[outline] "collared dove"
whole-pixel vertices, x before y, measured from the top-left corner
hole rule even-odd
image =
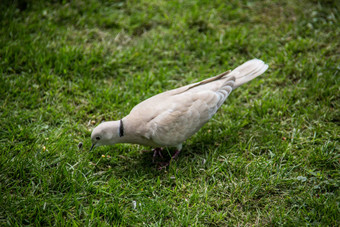
[[[264,62],[258,59],[253,59],[241,65],[232,71],[228,71],[214,77],[209,78],[205,80],[158,94],[140,103],[134,107],[128,115],[120,120],[104,122],[100,124],[93,130],[91,136],[92,144],[91,151],[94,146],[109,145],[120,143],[125,143],[138,144],[155,147],[177,147],[176,157],[182,148],[182,143],[198,131],[203,125],[209,121],[233,90],[245,83],[264,73],[268,67]]]

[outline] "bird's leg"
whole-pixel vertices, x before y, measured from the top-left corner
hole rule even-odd
[[[157,155],[161,157],[163,160],[163,156],[161,152],[163,149],[164,148],[155,148],[151,150],[154,152],[153,155],[153,164],[155,161],[155,159]]]
[[[159,166],[158,169],[161,170],[165,168],[170,165],[171,161],[177,158],[181,151],[182,150],[177,149],[175,153],[168,162],[166,162],[158,163]]]
[[[180,153],[182,151],[180,150],[176,150],[175,154],[172,156],[172,159],[176,159]]]

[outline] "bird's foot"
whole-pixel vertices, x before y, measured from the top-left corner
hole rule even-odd
[[[157,169],[160,170],[164,169],[170,165],[170,161],[168,162],[158,162],[157,165]]]
[[[175,154],[174,154],[168,162],[161,162],[157,163],[158,167],[158,170],[160,170],[164,169],[170,165],[171,161],[176,159],[177,158],[181,151],[182,150],[176,150]]]

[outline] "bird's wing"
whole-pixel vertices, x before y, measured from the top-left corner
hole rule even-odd
[[[154,118],[159,115],[159,112],[163,111],[163,104],[168,105],[168,103],[173,102],[169,99],[176,96],[176,97],[183,94],[191,94],[200,91],[209,90],[216,91],[220,88],[223,81],[226,77],[231,71],[227,71],[221,74],[196,83],[191,84],[175,89],[164,92],[151,97],[145,100],[137,105],[130,111],[130,115],[134,115],[136,114],[142,116],[147,121]],[[147,113],[142,115],[139,114],[145,112],[143,113]]]

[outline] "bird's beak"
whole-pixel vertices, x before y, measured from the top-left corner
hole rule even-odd
[[[91,152],[95,146],[95,142],[94,145],[93,143],[90,149]]]

